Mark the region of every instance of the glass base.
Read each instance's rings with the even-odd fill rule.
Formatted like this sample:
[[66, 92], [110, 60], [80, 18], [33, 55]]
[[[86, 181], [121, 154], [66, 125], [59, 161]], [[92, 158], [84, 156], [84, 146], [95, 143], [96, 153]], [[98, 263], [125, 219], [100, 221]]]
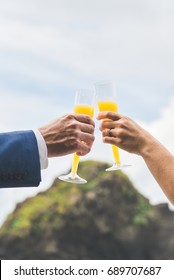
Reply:
[[124, 168], [126, 168], [132, 166], [128, 164], [112, 164], [114, 165], [110, 167], [105, 170], [106, 171], [111, 171], [120, 170]]
[[61, 180], [66, 182], [80, 184], [84, 184], [88, 182], [84, 179], [80, 177], [76, 174], [74, 176], [72, 173], [68, 173], [70, 174], [59, 176], [58, 178]]

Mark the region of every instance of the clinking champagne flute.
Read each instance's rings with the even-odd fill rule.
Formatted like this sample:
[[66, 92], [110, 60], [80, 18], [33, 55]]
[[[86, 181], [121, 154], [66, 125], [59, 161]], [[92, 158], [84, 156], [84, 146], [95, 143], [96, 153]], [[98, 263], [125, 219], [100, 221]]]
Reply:
[[[81, 114], [85, 114], [91, 117], [92, 118], [94, 114], [94, 110], [95, 94], [94, 90], [90, 89], [81, 89], [76, 92], [75, 102], [74, 109], [74, 113]], [[69, 174], [60, 176], [59, 179], [63, 180], [64, 181], [72, 183], [83, 184], [87, 182], [87, 181], [79, 176], [78, 175], [77, 173], [80, 156], [79, 156], [75, 153], [73, 156], [71, 171]]]
[[[111, 81], [106, 81], [99, 83], [95, 84], [95, 88], [97, 97], [98, 107], [100, 112], [105, 111], [119, 112], [118, 111], [118, 105], [116, 101], [116, 95], [115, 84]], [[118, 147], [114, 145], [112, 145], [112, 149], [114, 157], [115, 163], [109, 168], [105, 170], [108, 171], [112, 171], [122, 169], [122, 168], [130, 166], [130, 165], [121, 164], [120, 156]]]

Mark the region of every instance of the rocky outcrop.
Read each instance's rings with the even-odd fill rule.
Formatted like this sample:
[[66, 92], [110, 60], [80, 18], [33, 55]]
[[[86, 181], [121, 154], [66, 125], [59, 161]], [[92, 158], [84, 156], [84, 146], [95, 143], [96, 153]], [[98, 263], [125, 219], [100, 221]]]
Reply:
[[89, 183], [82, 185], [78, 185], [66, 183], [56, 180], [50, 189], [24, 201], [23, 203], [17, 205], [16, 209], [7, 219], [1, 229], [0, 238], [0, 251], [1, 259], [97, 259], [174, 259], [174, 236], [173, 213], [169, 211], [167, 205], [163, 204], [156, 206], [150, 205], [148, 200], [138, 192], [125, 174], [121, 172], [104, 172], [108, 164], [90, 161], [79, 164], [79, 174], [87, 179]]

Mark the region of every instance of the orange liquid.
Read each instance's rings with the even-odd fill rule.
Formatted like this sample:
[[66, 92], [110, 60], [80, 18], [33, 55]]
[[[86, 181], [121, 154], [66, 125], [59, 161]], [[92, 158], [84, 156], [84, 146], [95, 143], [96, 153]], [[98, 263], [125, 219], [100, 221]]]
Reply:
[[[116, 102], [110, 101], [99, 101], [98, 103], [98, 107], [100, 112], [103, 111], [107, 111], [118, 112], [118, 106]], [[114, 145], [112, 145], [112, 148], [114, 157], [116, 164], [120, 165], [118, 164], [120, 164], [120, 159], [118, 147]]]
[[[75, 105], [74, 109], [74, 113], [80, 114], [84, 114], [90, 116], [92, 118], [94, 114], [94, 108], [92, 106], [84, 105]], [[75, 153], [73, 158], [72, 167], [71, 171], [73, 176], [75, 176], [76, 172], [77, 172], [80, 156], [79, 156]]]
[[116, 102], [108, 101], [99, 101], [98, 103], [98, 107], [100, 112], [103, 111], [107, 111], [118, 112], [118, 106]]
[[94, 108], [92, 106], [84, 105], [75, 105], [74, 109], [74, 113], [80, 114], [84, 114], [90, 116], [92, 118], [94, 114]]

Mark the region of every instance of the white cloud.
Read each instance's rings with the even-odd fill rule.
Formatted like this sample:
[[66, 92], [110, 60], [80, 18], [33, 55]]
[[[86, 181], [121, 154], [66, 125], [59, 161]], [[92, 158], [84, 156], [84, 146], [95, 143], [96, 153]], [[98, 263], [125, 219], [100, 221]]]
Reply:
[[17, 1], [15, 6], [8, 0], [12, 6], [5, 4], [1, 12], [0, 45], [1, 50], [4, 50], [20, 52], [24, 51], [56, 64], [64, 65], [73, 71], [82, 73], [88, 76], [138, 76], [158, 79], [162, 79], [173, 84], [174, 60], [173, 56], [174, 40], [173, 34], [174, 20], [172, 10], [174, 6], [172, 1], [165, 1], [165, 6], [163, 1], [150, 0], [145, 2], [135, 1], [97, 1], [24, 1]]

